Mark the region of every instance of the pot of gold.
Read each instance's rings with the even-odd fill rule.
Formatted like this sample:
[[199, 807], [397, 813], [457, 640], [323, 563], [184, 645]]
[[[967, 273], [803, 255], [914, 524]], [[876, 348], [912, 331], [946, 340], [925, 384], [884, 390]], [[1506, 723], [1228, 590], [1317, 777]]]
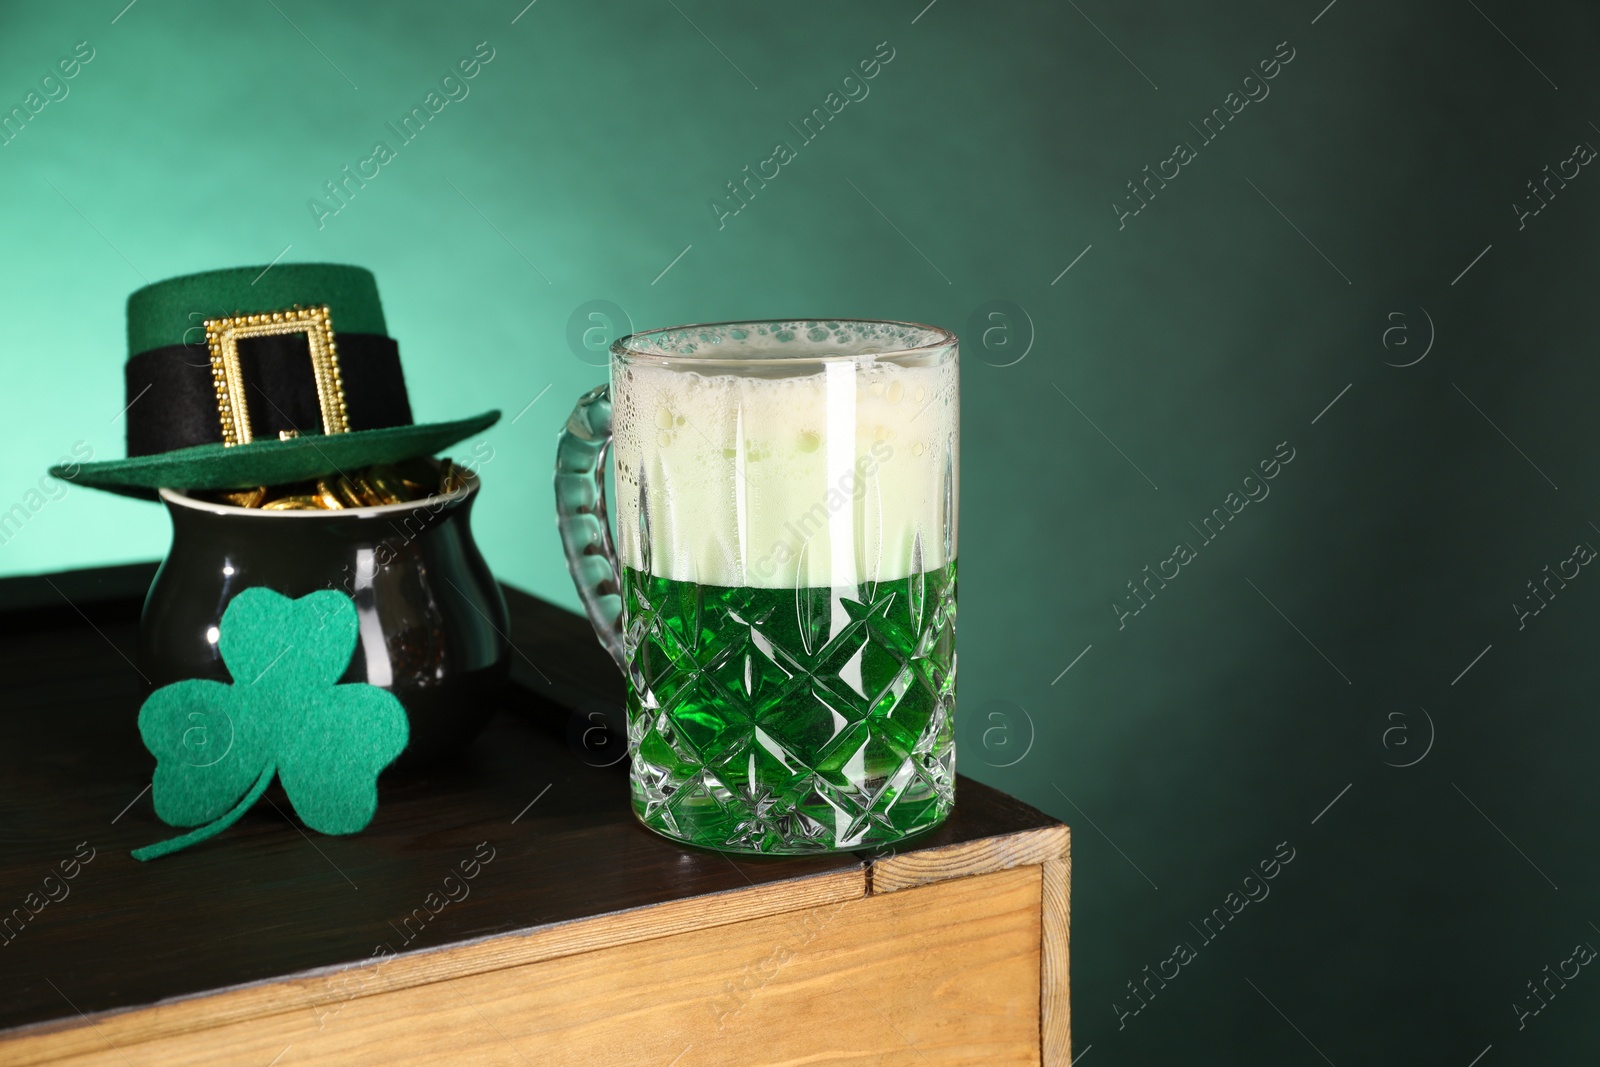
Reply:
[[503, 598], [470, 533], [470, 512], [480, 487], [478, 476], [448, 460], [419, 459], [286, 486], [235, 491], [159, 491], [173, 524], [173, 543], [148, 594], [141, 619], [139, 666], [154, 687], [193, 677], [231, 682], [217, 645], [223, 611], [239, 590], [262, 585], [294, 599], [327, 588], [352, 598], [360, 623], [356, 649], [340, 683], [365, 682], [393, 692], [408, 712], [411, 740], [396, 766], [418, 766], [455, 752], [481, 728], [508, 670], [507, 614]]
[[[374, 278], [362, 268], [325, 264], [279, 264], [183, 276], [138, 289], [128, 300], [129, 356], [125, 367], [127, 458], [82, 464], [52, 472], [80, 484], [165, 503], [174, 528], [172, 544], [145, 602], [140, 631], [140, 669], [153, 687], [192, 678], [253, 687], [260, 678], [232, 678], [224, 661], [223, 614], [239, 592], [260, 586], [292, 599], [331, 589], [351, 599], [360, 625], [352, 653], [349, 630], [318, 626], [296, 637], [314, 662], [343, 664], [340, 683], [367, 683], [394, 693], [409, 717], [409, 742], [398, 763], [418, 765], [455, 751], [480, 728], [508, 671], [508, 619], [500, 590], [472, 539], [469, 515], [481, 486], [476, 472], [493, 457], [493, 446], [480, 441], [464, 465], [430, 457], [493, 426], [498, 411], [446, 422], [414, 423], [396, 344], [387, 332]], [[316, 712], [290, 689], [278, 696], [311, 717]]]

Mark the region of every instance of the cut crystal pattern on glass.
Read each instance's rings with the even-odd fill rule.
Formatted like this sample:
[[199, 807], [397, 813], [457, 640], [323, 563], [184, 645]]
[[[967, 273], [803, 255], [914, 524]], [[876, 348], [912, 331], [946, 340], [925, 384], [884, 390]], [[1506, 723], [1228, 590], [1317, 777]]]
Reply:
[[634, 807], [647, 826], [686, 843], [725, 850], [785, 854], [865, 847], [897, 840], [938, 824], [953, 806], [956, 564], [952, 562], [936, 570], [849, 589], [734, 589], [671, 580], [624, 568], [622, 583], [625, 645], [632, 676], [643, 683], [628, 697]]

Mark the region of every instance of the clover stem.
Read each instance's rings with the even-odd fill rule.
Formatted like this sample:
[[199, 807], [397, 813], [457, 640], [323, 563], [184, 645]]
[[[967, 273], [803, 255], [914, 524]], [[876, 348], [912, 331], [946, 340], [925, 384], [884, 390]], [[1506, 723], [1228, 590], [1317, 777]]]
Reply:
[[261, 797], [275, 774], [275, 765], [269, 764], [251, 788], [232, 809], [214, 821], [175, 838], [133, 850], [131, 854], [136, 860], [145, 861], [156, 858], [206, 840], [231, 826]]

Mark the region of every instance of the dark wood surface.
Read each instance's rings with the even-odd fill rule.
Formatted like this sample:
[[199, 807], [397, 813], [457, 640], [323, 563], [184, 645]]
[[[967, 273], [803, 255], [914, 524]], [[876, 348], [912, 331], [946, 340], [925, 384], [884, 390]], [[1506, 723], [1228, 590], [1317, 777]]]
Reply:
[[[738, 858], [677, 846], [641, 828], [631, 815], [620, 738], [607, 729], [621, 722], [622, 680], [582, 617], [508, 587], [516, 665], [499, 715], [464, 754], [444, 765], [381, 781], [378, 816], [361, 835], [329, 837], [302, 830], [276, 787], [233, 827], [205, 844], [147, 864], [132, 860], [128, 850], [175, 834], [155, 817], [147, 788], [153, 766], [134, 725], [147, 688], [133, 663], [139, 602], [153, 564], [0, 582], [0, 875], [0, 917], [42, 898], [44, 879], [79, 850], [95, 857], [0, 949], [0, 1029], [116, 1009], [363, 960], [381, 943], [402, 952], [860, 866], [871, 856], [843, 855], [789, 859]], [[964, 777], [953, 817], [901, 851], [1054, 825], [1055, 819]], [[491, 851], [464, 899], [449, 904], [420, 929], [402, 922], [464, 862]]]

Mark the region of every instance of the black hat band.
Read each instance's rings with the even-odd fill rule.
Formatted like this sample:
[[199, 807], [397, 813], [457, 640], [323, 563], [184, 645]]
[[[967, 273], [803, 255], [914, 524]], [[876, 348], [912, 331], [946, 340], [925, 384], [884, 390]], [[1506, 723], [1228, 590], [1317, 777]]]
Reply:
[[[201, 343], [164, 346], [134, 355], [125, 363], [127, 456], [142, 456], [224, 441], [210, 348]], [[305, 333], [286, 333], [240, 339], [238, 346], [253, 439], [259, 441], [323, 433], [322, 407]], [[338, 333], [338, 359], [348, 430], [356, 431], [410, 425], [413, 420], [395, 340], [381, 334]]]

